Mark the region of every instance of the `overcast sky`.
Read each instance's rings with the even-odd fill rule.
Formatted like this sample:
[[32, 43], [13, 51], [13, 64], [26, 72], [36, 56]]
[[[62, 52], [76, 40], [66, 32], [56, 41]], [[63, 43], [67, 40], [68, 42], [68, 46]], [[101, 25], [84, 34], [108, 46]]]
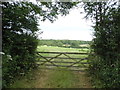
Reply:
[[[89, 20], [84, 19], [82, 18], [86, 15], [84, 14], [80, 14], [80, 11], [83, 11], [83, 8], [80, 9], [79, 7], [79, 9], [75, 9], [71, 10], [69, 14], [68, 15], [64, 17], [60, 16], [58, 18], [54, 23], [51, 23], [51, 22], [47, 20], [43, 22], [39, 21], [41, 22], [39, 22], [41, 31], [43, 31], [43, 34], [41, 34], [40, 33], [39, 38], [46, 39], [62, 39], [77, 40], [87, 40], [85, 41], [89, 40], [88, 41], [92, 40], [93, 36], [93, 31], [91, 26], [93, 25], [91, 21]], [[28, 0], [30, 1], [36, 4], [36, 0]], [[17, 1], [19, 0], [15, 0]], [[117, 1], [119, 0], [115, 0]]]
[[77, 40], [90, 40], [88, 41], [92, 40], [93, 36], [92, 35], [92, 27], [91, 29], [92, 22], [89, 20], [83, 19], [85, 15], [86, 14], [80, 14], [80, 10], [84, 10], [82, 9], [73, 9], [73, 11], [72, 9], [68, 15], [63, 17], [64, 16], [59, 16], [57, 20], [53, 23], [52, 23], [49, 21], [48, 20], [44, 22], [40, 22], [40, 28], [42, 32], [43, 30], [43, 34], [39, 35], [39, 38], [42, 37], [42, 39], [62, 39]]

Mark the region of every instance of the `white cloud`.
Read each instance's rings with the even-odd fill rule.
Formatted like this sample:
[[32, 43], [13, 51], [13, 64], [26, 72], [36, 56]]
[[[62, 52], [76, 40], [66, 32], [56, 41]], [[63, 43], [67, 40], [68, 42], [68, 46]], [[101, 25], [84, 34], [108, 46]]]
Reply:
[[75, 10], [71, 10], [70, 14], [69, 14], [66, 16], [65, 17], [59, 16], [57, 20], [53, 23], [49, 22], [50, 21], [40, 22], [40, 27], [41, 29], [44, 33], [41, 35], [39, 36], [42, 37], [44, 39], [64, 39], [79, 40], [92, 40], [92, 29], [91, 31], [92, 27], [91, 29], [92, 22], [89, 20], [87, 20], [83, 19], [85, 15], [86, 14], [80, 14], [80, 10], [84, 10], [82, 9], [73, 9]]

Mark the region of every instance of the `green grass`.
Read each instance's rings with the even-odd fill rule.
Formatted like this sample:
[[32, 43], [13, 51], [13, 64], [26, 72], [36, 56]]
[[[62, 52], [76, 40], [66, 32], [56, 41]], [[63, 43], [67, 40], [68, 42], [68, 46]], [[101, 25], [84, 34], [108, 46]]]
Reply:
[[38, 68], [39, 69], [36, 69], [32, 71], [28, 74], [25, 76], [23, 76], [15, 81], [9, 88], [90, 88], [92, 87], [90, 83], [89, 84], [90, 78], [83, 73], [77, 72], [68, 71], [63, 69], [64, 70], [59, 69], [53, 70], [48, 70], [42, 69], [42, 70]]
[[67, 48], [54, 46], [38, 46], [37, 49], [37, 51], [48, 51], [46, 52], [50, 51], [61, 52], [89, 52], [89, 49], [75, 48]]
[[51, 88], [74, 88], [75, 86], [75, 75], [70, 71], [61, 70], [57, 69], [58, 70], [53, 70], [47, 82], [46, 87]]
[[36, 73], [35, 75], [36, 71], [37, 70], [33, 70], [29, 71], [26, 75], [18, 76], [13, 84], [12, 82], [11, 85], [7, 88], [34, 88], [34, 84], [36, 77], [35, 78]]

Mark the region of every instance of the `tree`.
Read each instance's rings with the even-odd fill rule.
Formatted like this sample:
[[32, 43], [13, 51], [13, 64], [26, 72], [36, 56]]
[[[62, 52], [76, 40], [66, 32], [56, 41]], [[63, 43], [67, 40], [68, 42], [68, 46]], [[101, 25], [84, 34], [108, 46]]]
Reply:
[[[24, 73], [31, 68], [35, 66], [35, 52], [37, 45], [36, 37], [34, 32], [39, 30], [37, 26], [38, 26], [37, 21], [37, 17], [34, 13], [36, 12], [32, 10], [32, 3], [29, 3], [29, 6], [28, 4], [23, 2], [22, 3], [12, 2], [14, 3], [4, 2], [2, 4], [3, 12], [2, 16], [3, 16], [2, 22], [3, 24], [2, 29], [3, 35], [3, 42], [2, 47], [3, 45], [3, 51], [5, 54], [3, 57], [3, 87], [6, 87], [12, 80], [15, 76], [21, 74], [19, 73]], [[37, 8], [37, 6], [33, 5], [33, 6]], [[8, 58], [9, 55], [12, 58]]]
[[120, 11], [120, 7], [115, 0], [115, 2], [107, 1], [109, 2], [99, 2], [89, 3], [85, 3], [84, 8], [87, 13], [86, 17], [92, 17], [95, 24], [95, 26], [93, 26], [95, 32], [94, 34], [95, 38], [93, 39], [93, 43], [92, 47], [95, 55], [94, 59], [91, 60], [92, 64], [90, 68], [91, 68], [91, 72], [95, 72], [93, 73], [96, 74], [96, 77], [99, 78], [102, 83], [102, 87], [119, 87], [120, 85], [120, 75], [119, 77], [120, 71], [120, 59], [119, 61], [120, 55], [119, 56], [120, 51], [119, 47], [120, 43], [119, 42], [120, 38], [119, 33], [120, 35], [120, 29], [119, 31], [120, 25], [120, 14], [119, 16]]

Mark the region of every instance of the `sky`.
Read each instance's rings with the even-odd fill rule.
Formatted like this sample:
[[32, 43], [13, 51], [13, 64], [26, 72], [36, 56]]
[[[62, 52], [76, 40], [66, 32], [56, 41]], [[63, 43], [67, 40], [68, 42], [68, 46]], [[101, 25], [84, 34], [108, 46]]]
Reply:
[[[86, 14], [80, 14], [81, 11], [84, 11], [83, 8], [74, 8], [74, 10], [73, 8], [67, 16], [63, 16], [65, 17], [59, 15], [57, 20], [52, 23], [48, 20], [44, 21], [45, 22], [39, 21], [40, 28], [39, 26], [40, 30], [41, 28], [40, 32], [43, 31], [43, 33], [42, 34], [38, 34], [38, 38], [41, 39], [52, 39], [63, 40], [63, 39], [67, 40], [65, 39], [70, 40], [80, 40], [91, 41], [93, 38], [93, 30], [91, 26], [93, 25], [91, 21], [92, 20], [89, 20], [83, 19], [85, 15]], [[36, 4], [36, 0], [28, 0], [34, 3], [35, 4]]]
[[41, 31], [43, 31], [43, 33], [39, 35], [39, 38], [46, 39], [56, 39], [63, 40], [61, 39], [74, 40], [80, 40], [91, 41], [93, 37], [92, 35], [93, 31], [91, 25], [93, 25], [91, 21], [89, 20], [83, 19], [85, 15], [86, 14], [80, 14], [80, 11], [83, 11], [83, 9], [72, 9], [68, 15], [66, 16], [58, 16], [58, 19], [52, 23], [51, 22], [47, 20], [43, 22], [41, 21], [39, 22]]

